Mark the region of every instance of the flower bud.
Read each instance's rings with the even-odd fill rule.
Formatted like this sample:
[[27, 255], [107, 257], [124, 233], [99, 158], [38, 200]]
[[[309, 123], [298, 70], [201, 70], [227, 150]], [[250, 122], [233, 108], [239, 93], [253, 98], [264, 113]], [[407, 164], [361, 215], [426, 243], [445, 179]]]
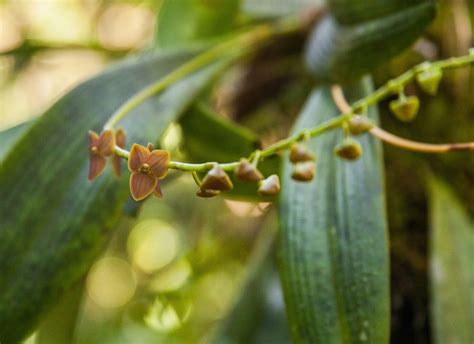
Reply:
[[409, 122], [413, 120], [416, 116], [420, 107], [420, 103], [418, 97], [414, 96], [405, 97], [401, 98], [391, 101], [389, 105], [391, 110], [396, 116], [400, 120], [404, 122]]
[[272, 196], [278, 194], [280, 190], [280, 183], [278, 175], [274, 174], [272, 175], [271, 175], [265, 179], [260, 181], [259, 184], [258, 193], [263, 196]]
[[291, 176], [294, 180], [302, 182], [306, 182], [310, 181], [314, 178], [316, 171], [316, 165], [315, 163], [311, 161], [306, 161], [308, 162], [297, 163], [294, 168], [293, 172]]
[[442, 76], [442, 71], [439, 67], [434, 69], [428, 69], [418, 74], [417, 74], [416, 78], [419, 85], [422, 89], [424, 91], [428, 94], [433, 96], [437, 93]]
[[234, 187], [228, 175], [217, 165], [216, 165], [207, 173], [202, 182], [201, 189], [206, 190], [210, 190], [229, 191]]
[[337, 155], [341, 158], [348, 160], [356, 160], [362, 155], [363, 151], [361, 146], [358, 142], [351, 138], [346, 138], [342, 143], [337, 146], [336, 147], [334, 151], [336, 155]]
[[264, 178], [261, 172], [252, 164], [246, 159], [242, 159], [241, 158], [240, 163], [236, 169], [234, 171], [235, 176], [240, 180], [242, 181], [249, 182], [257, 182], [263, 179]]
[[196, 193], [197, 196], [203, 198], [211, 198], [216, 196], [220, 194], [220, 191], [217, 190], [205, 189], [200, 188]]
[[300, 144], [294, 144], [291, 148], [289, 158], [292, 163], [304, 162], [309, 161], [313, 161], [315, 160], [315, 156], [309, 149], [304, 146]]
[[370, 130], [373, 126], [373, 125], [366, 116], [356, 115], [351, 118], [351, 119], [348, 123], [350, 133], [353, 135], [360, 135]]

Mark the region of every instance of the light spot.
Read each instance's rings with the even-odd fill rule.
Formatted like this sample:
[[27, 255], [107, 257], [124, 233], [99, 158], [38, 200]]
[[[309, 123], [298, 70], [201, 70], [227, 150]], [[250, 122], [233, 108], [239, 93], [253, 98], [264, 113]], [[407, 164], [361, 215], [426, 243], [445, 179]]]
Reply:
[[146, 273], [152, 273], [164, 267], [173, 261], [178, 253], [179, 239], [177, 231], [169, 224], [158, 220], [147, 220], [141, 222], [133, 228], [128, 239], [127, 246], [129, 254], [135, 266]]
[[130, 266], [125, 260], [115, 257], [105, 257], [96, 262], [88, 275], [86, 287], [89, 297], [98, 305], [105, 308], [116, 308], [125, 305], [132, 297], [136, 288], [136, 279]]

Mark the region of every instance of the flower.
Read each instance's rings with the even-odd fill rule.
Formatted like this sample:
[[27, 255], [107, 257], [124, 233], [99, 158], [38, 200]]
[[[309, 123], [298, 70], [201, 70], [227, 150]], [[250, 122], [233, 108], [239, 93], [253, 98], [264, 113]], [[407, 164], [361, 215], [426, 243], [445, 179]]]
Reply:
[[274, 174], [272, 175], [271, 175], [265, 179], [260, 181], [259, 184], [258, 193], [263, 196], [272, 196], [278, 194], [280, 190], [280, 181], [278, 175]]
[[[123, 148], [125, 148], [126, 139], [126, 135], [124, 130], [122, 129], [118, 129], [115, 134], [115, 143], [118, 147]], [[112, 157], [112, 165], [114, 173], [119, 177], [121, 174], [121, 162], [122, 158], [116, 154]]]
[[129, 183], [132, 196], [137, 202], [144, 199], [153, 193], [158, 197], [162, 197], [159, 179], [161, 179], [165, 177], [168, 171], [168, 167], [170, 160], [169, 152], [165, 150], [151, 150], [139, 144], [133, 144], [128, 161], [128, 167], [131, 172], [130, 181]]
[[264, 178], [261, 172], [252, 164], [246, 159], [241, 159], [239, 164], [238, 166], [234, 171], [235, 176], [240, 180], [242, 181], [249, 182], [257, 182], [263, 179]]
[[90, 181], [94, 179], [102, 173], [105, 168], [106, 164], [106, 157], [111, 156], [114, 152], [115, 143], [115, 139], [112, 130], [105, 130], [99, 135], [93, 131], [89, 131], [88, 135], [89, 139], [89, 171], [88, 178]]

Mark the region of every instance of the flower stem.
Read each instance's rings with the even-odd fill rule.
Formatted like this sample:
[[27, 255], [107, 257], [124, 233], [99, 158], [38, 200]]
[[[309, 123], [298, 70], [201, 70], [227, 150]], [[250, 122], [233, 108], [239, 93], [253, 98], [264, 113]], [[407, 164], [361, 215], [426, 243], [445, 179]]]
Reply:
[[[335, 102], [342, 114], [324, 122], [315, 127], [303, 130], [285, 139], [279, 141], [262, 150], [255, 150], [247, 159], [251, 161], [258, 156], [259, 161], [276, 154], [291, 147], [295, 143], [314, 137], [318, 136], [333, 129], [343, 127], [359, 110], [363, 110], [377, 103], [391, 94], [395, 94], [408, 83], [414, 80], [417, 74], [422, 71], [420, 64], [395, 79], [388, 82], [383, 86], [366, 97], [359, 100], [350, 106], [345, 98], [341, 87], [336, 85], [332, 87], [331, 91]], [[451, 151], [474, 150], [474, 142], [462, 143], [432, 144], [417, 142], [401, 138], [385, 131], [378, 127], [374, 126], [370, 131], [371, 134], [386, 142], [399, 147], [410, 150], [428, 153], [442, 153]], [[238, 167], [240, 162], [221, 163], [211, 162], [196, 164], [172, 161], [168, 164], [170, 169], [192, 172], [206, 172], [218, 164], [220, 168], [226, 171], [231, 171]], [[447, 69], [463, 67], [474, 63], [474, 54], [470, 55], [433, 62], [427, 68], [425, 63], [422, 70], [425, 71], [429, 68], [436, 68]], [[115, 153], [123, 158], [128, 159], [129, 152], [116, 146]]]

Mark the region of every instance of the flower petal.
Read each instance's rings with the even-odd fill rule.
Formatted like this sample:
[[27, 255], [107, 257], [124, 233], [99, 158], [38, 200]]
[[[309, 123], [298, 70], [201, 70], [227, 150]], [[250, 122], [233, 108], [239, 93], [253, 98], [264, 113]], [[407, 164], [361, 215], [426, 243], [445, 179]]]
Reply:
[[112, 131], [113, 130], [104, 130], [101, 134], [99, 140], [99, 146], [98, 146], [100, 154], [104, 156], [110, 156], [113, 154], [115, 146], [115, 137]]
[[89, 155], [89, 170], [88, 179], [91, 181], [101, 174], [105, 168], [106, 164], [106, 158], [98, 154], [94, 154], [92, 153], [90, 154]]
[[133, 144], [131, 148], [128, 163], [128, 167], [131, 172], [138, 172], [141, 165], [147, 162], [149, 155], [150, 157], [150, 152], [144, 146], [137, 144]]
[[163, 197], [163, 195], [160, 184], [160, 182], [157, 178], [157, 184], [155, 188], [154, 193], [153, 193], [156, 197], [161, 198]]
[[168, 171], [168, 167], [170, 160], [170, 155], [168, 151], [164, 150], [153, 150], [150, 155], [147, 162], [150, 165], [153, 175], [158, 178], [162, 178], [166, 175]]
[[[116, 132], [115, 137], [115, 141], [117, 146], [121, 148], [125, 147], [126, 138], [125, 131], [122, 129], [118, 129]], [[122, 158], [118, 155], [114, 154], [112, 158], [112, 164], [113, 170], [116, 176], [121, 176], [121, 162]]]
[[154, 192], [157, 184], [157, 179], [150, 175], [143, 173], [139, 173], [133, 172], [130, 177], [130, 181], [129, 185], [132, 196], [137, 202], [144, 199]]
[[89, 144], [89, 148], [100, 145], [99, 144], [99, 135], [95, 132], [91, 130], [89, 130], [88, 134]]

